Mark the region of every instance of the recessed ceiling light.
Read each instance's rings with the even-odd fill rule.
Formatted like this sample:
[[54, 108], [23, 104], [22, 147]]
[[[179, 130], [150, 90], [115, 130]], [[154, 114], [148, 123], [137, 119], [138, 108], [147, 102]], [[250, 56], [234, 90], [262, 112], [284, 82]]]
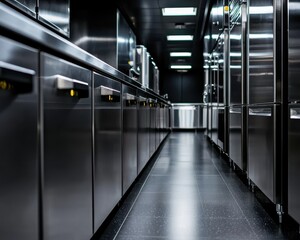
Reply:
[[195, 16], [197, 12], [197, 8], [189, 7], [184, 7], [180, 8], [162, 8], [162, 15], [165, 16]]
[[192, 53], [190, 52], [171, 52], [170, 55], [172, 57], [191, 57]]
[[173, 69], [190, 69], [193, 67], [190, 65], [171, 65], [170, 68]]
[[193, 39], [193, 35], [168, 35], [167, 38], [167, 40], [172, 41], [183, 41], [187, 40], [188, 41], [192, 41]]

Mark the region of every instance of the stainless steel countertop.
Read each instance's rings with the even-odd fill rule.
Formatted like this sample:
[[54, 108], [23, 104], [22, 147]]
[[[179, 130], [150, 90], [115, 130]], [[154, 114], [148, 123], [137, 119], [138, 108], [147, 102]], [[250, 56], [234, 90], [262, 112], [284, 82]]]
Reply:
[[26, 16], [11, 8], [3, 3], [0, 3], [0, 25], [1, 35], [11, 38], [14, 36], [17, 41], [19, 36], [32, 44], [29, 45], [49, 53], [56, 53], [78, 62], [91, 69], [98, 72], [112, 77], [126, 83], [133, 85], [158, 98], [162, 101], [166, 102], [168, 101], [150, 89], [143, 89], [140, 83], [132, 79], [128, 76], [96, 57], [82, 49], [53, 31], [50, 30], [38, 22]]

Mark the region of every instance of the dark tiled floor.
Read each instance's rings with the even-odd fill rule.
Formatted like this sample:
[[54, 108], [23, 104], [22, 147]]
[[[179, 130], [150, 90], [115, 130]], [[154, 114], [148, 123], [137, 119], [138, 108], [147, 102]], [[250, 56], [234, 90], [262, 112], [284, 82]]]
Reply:
[[168, 138], [159, 153], [158, 151], [156, 160], [152, 160], [134, 186], [111, 221], [98, 239], [103, 240], [179, 240], [224, 239], [228, 240], [255, 239], [292, 239], [283, 233], [280, 227], [268, 213], [258, 200], [227, 163], [202, 133], [186, 132], [173, 132]]

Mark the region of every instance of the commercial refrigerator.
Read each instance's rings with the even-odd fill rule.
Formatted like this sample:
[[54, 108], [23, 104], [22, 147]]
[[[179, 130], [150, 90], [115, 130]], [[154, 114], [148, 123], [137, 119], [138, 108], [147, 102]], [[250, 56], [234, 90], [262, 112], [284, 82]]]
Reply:
[[138, 136], [137, 147], [138, 145], [137, 154], [137, 160], [138, 174], [140, 173], [148, 161], [150, 157], [149, 148], [150, 150], [150, 110], [147, 96], [143, 91], [139, 90], [138, 93]]
[[137, 176], [138, 169], [137, 168], [137, 143], [138, 129], [137, 94], [137, 90], [134, 88], [124, 84], [122, 84], [122, 107], [123, 117], [122, 115], [123, 123], [122, 146], [122, 179], [123, 195], [128, 189], [131, 185]]
[[247, 142], [247, 129], [246, 125], [247, 113], [247, 77], [246, 73], [247, 71], [246, 66], [247, 62], [246, 53], [247, 49], [246, 48], [247, 44], [246, 40], [247, 24], [247, 5], [245, 2], [232, 0], [230, 3], [230, 19], [229, 26], [230, 30], [229, 35], [229, 46], [230, 50], [229, 57], [229, 127], [229, 157], [233, 163], [233, 167], [237, 166], [241, 170], [246, 173], [247, 169], [247, 154], [246, 150]]
[[280, 127], [282, 100], [280, 96], [281, 87], [280, 77], [276, 75], [277, 71], [274, 67], [278, 65], [276, 60], [277, 54], [276, 45], [276, 32], [274, 32], [275, 27], [280, 21], [274, 13], [275, 6], [273, 0], [251, 0], [249, 7], [249, 40], [249, 54], [248, 63], [249, 65], [248, 84], [248, 174], [251, 185], [259, 188], [270, 201], [276, 205], [279, 221], [281, 221], [282, 211], [282, 196], [281, 175], [279, 171], [281, 165], [280, 148], [277, 139], [281, 139], [281, 134]]
[[288, 110], [289, 114], [288, 123], [288, 185], [287, 191], [288, 193], [288, 214], [300, 224], [300, 197], [299, 184], [300, 178], [299, 174], [300, 168], [299, 154], [300, 128], [299, 130], [300, 122], [300, 84], [299, 80], [300, 68], [299, 62], [300, 58], [299, 51], [300, 48], [299, 43], [300, 32], [299, 25], [299, 2], [294, 0], [288, 0], [288, 27], [289, 25], [288, 34]]
[[0, 189], [1, 193], [0, 202], [0, 238], [4, 240], [18, 239], [31, 240], [35, 240], [39, 239], [39, 203], [40, 194], [38, 189], [39, 183], [39, 134], [38, 127], [40, 123], [38, 113], [38, 100], [39, 96], [38, 91], [39, 87], [38, 82], [38, 51], [25, 45], [19, 43], [0, 36], [0, 47], [1, 51], [0, 60], [0, 123], [2, 127], [0, 134]]
[[102, 75], [95, 72], [93, 73], [94, 87], [93, 85], [94, 93], [94, 166], [94, 229], [97, 230], [120, 200], [122, 196], [122, 140], [122, 128], [121, 95], [121, 83], [117, 81]]
[[43, 137], [44, 141], [43, 150], [43, 239], [48, 240], [53, 239], [57, 240], [68, 239], [88, 239], [93, 235], [92, 202], [92, 106], [91, 81], [91, 71], [82, 67], [46, 53], [42, 52], [40, 57], [43, 110], [43, 124], [44, 128]]

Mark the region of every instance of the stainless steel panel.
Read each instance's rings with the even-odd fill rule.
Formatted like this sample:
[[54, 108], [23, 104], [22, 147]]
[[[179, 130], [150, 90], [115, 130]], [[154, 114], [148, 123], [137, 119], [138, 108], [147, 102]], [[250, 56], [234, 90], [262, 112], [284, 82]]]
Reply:
[[218, 107], [216, 106], [212, 106], [212, 119], [211, 128], [211, 132], [212, 138], [211, 136], [212, 141], [216, 144], [218, 144]]
[[157, 149], [160, 143], [160, 116], [161, 115], [160, 110], [160, 104], [159, 102], [156, 106], [156, 118], [155, 116], [156, 120], [155, 135], [155, 149]]
[[244, 170], [244, 168], [242, 158], [242, 106], [232, 106], [234, 107], [230, 107], [229, 114], [229, 156], [232, 161], [241, 169]]
[[137, 104], [137, 96], [136, 89], [135, 89], [124, 84], [122, 85], [123, 99], [123, 122], [122, 155], [122, 165], [123, 173], [122, 177], [123, 179], [123, 195], [127, 191], [137, 176], [137, 137], [138, 127]]
[[173, 105], [172, 112], [173, 117], [172, 122], [172, 128], [177, 129], [193, 129], [198, 128], [198, 111], [197, 106], [196, 106], [192, 104], [187, 104], [185, 105]]
[[135, 55], [136, 47], [136, 37], [133, 31], [124, 17], [121, 12], [117, 10], [117, 28], [116, 32], [117, 38], [117, 69], [127, 75], [131, 75], [131, 74], [136, 72], [136, 58], [135, 60], [136, 54]]
[[145, 89], [146, 88], [149, 86], [149, 82], [148, 69], [149, 60], [146, 47], [142, 45], [138, 45], [136, 50], [137, 54], [136, 61], [137, 59], [137, 70], [140, 72], [139, 81], [142, 85]]
[[268, 106], [264, 107], [249, 107], [248, 118], [248, 167], [248, 171], [249, 177], [258, 187], [271, 201], [275, 202], [275, 198], [274, 167], [275, 158], [274, 153], [274, 140], [275, 136], [274, 127], [274, 111], [273, 106]]
[[210, 104], [208, 107], [208, 122], [207, 127], [208, 125], [207, 131], [207, 135], [211, 140], [212, 138], [212, 107]]
[[1, 154], [0, 163], [0, 190], [1, 194], [0, 201], [0, 233], [1, 239], [6, 240], [16, 239], [33, 240], [38, 239], [38, 179], [39, 173], [38, 168], [39, 164], [38, 151], [38, 83], [37, 79], [38, 67], [38, 51], [2, 37], [0, 37], [0, 47], [1, 51], [0, 60], [0, 122], [2, 128], [0, 132], [0, 150]]
[[72, 9], [70, 12], [70, 41], [82, 49], [83, 49], [97, 58], [100, 59], [116, 69], [118, 69], [117, 48], [118, 44], [117, 33], [117, 12], [115, 7], [112, 2], [107, 4], [106, 7], [98, 7], [98, 3], [95, 1], [91, 1], [87, 4], [84, 4], [80, 1], [72, 1], [71, 5]]
[[300, 48], [299, 39], [300, 35], [299, 22], [299, 10], [300, 8], [299, 1], [293, 0], [289, 0], [289, 13], [288, 20], [289, 18], [288, 45], [288, 102], [300, 102], [300, 83], [299, 79], [300, 69], [300, 60], [299, 62], [300, 54]]
[[218, 137], [217, 144], [221, 149], [224, 149], [224, 141], [225, 133], [224, 116], [225, 110], [224, 106], [220, 107], [219, 105], [218, 107], [217, 113], [218, 115], [218, 120], [217, 137]]
[[230, 80], [229, 93], [230, 97], [229, 102], [230, 105], [235, 105], [242, 104], [242, 98], [241, 100], [242, 90], [242, 32], [241, 17], [239, 17], [237, 22], [230, 32]]
[[248, 81], [249, 97], [248, 104], [265, 103], [272, 103], [277, 101], [274, 96], [274, 50], [273, 52], [274, 44], [273, 30], [274, 26], [273, 7], [273, 0], [251, 0], [249, 8], [249, 77]]
[[69, 37], [70, 31], [70, 0], [38, 0], [38, 4], [39, 10], [38, 14], [39, 20], [44, 22], [50, 26], [57, 31]]
[[289, 115], [288, 138], [288, 214], [294, 218], [299, 224], [300, 220], [300, 208], [299, 204], [300, 200], [299, 184], [300, 178], [299, 174], [300, 164], [299, 157], [300, 151], [299, 147], [300, 135], [300, 105], [290, 105], [289, 110], [290, 115]]
[[3, 2], [7, 2], [11, 4], [30, 16], [35, 17], [36, 15], [36, 0], [6, 0]]
[[95, 144], [94, 149], [95, 153], [94, 160], [94, 226], [96, 231], [121, 198], [122, 194], [122, 188], [121, 135], [122, 118], [121, 117], [121, 83], [96, 73], [94, 73], [94, 132]]
[[[41, 79], [43, 87], [43, 91], [44, 145], [44, 162], [43, 229], [44, 239], [89, 239], [93, 234], [92, 217], [92, 122], [91, 117], [92, 113], [91, 100], [91, 71], [45, 53], [41, 53]], [[66, 81], [66, 85], [61, 83]]]
[[149, 149], [150, 147], [149, 135], [150, 125], [150, 110], [148, 102], [148, 100], [145, 95], [141, 92], [139, 92], [139, 97], [138, 102], [139, 100], [138, 117], [138, 144], [137, 156], [138, 162], [138, 173], [140, 173], [148, 161], [150, 157]]
[[149, 158], [152, 156], [156, 149], [156, 106], [157, 104], [155, 100], [150, 98], [149, 97], [150, 115], [150, 120], [149, 137]]
[[204, 105], [200, 106], [199, 107], [199, 128], [206, 129], [207, 127], [207, 118], [208, 110], [208, 106]]

